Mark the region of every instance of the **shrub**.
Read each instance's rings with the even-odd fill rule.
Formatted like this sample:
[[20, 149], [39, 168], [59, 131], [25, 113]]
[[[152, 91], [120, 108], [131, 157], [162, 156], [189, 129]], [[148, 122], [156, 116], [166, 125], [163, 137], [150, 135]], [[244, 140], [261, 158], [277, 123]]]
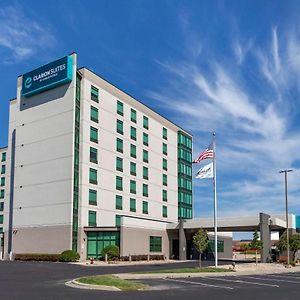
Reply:
[[15, 254], [15, 260], [26, 261], [48, 261], [55, 262], [59, 261], [59, 259], [60, 255], [58, 254], [37, 253], [18, 253], [20, 254]]
[[59, 261], [62, 262], [74, 262], [78, 261], [80, 257], [78, 253], [72, 250], [66, 250], [62, 252], [59, 257]]
[[[131, 255], [131, 261], [147, 261], [148, 259], [148, 255]], [[163, 260], [165, 259], [164, 255], [149, 255], [149, 259], [152, 260]], [[120, 257], [120, 260], [123, 261], [129, 261], [129, 256], [124, 256]]]
[[106, 254], [107, 254], [108, 260], [114, 260], [118, 258], [119, 258], [120, 253], [119, 252], [119, 247], [115, 245], [110, 245], [106, 247], [105, 247], [102, 252], [102, 256], [104, 259]]

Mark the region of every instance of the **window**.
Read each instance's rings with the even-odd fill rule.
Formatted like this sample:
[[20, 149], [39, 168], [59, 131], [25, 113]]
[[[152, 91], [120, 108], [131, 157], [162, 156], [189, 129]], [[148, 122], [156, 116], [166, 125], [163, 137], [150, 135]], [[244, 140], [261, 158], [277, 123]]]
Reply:
[[144, 116], [143, 117], [143, 127], [146, 129], [150, 128], [149, 127], [149, 121], [148, 117]]
[[99, 94], [99, 91], [96, 87], [92, 86], [91, 87], [91, 99], [96, 102], [100, 101], [99, 100], [98, 98]]
[[131, 126], [131, 139], [132, 139], [136, 141], [136, 128]]
[[4, 162], [6, 161], [6, 152], [3, 152], [2, 155], [1, 161]]
[[97, 165], [98, 161], [98, 158], [97, 149], [92, 147], [90, 147], [90, 162], [96, 163]]
[[0, 190], [0, 199], [3, 199], [5, 194], [5, 190], [1, 189], [3, 190]]
[[147, 133], [143, 133], [143, 145], [148, 146], [149, 145], [149, 141], [148, 134]]
[[163, 154], [167, 155], [167, 144], [163, 143]]
[[164, 186], [167, 186], [167, 176], [168, 175], [164, 174], [162, 176], [162, 181]]
[[89, 204], [92, 205], [97, 205], [97, 191], [92, 189], [89, 189]]
[[89, 171], [89, 182], [92, 184], [97, 184], [97, 170], [90, 168]]
[[1, 177], [1, 181], [0, 185], [3, 186], [5, 186], [5, 177]]
[[136, 158], [136, 146], [132, 144], [130, 146], [130, 156], [134, 158]]
[[147, 201], [143, 201], [142, 206], [142, 210], [143, 214], [148, 214], [148, 202]]
[[0, 224], [3, 224], [3, 215], [0, 215]]
[[164, 202], [167, 202], [167, 190], [163, 190], [162, 193], [162, 198]]
[[136, 194], [136, 181], [132, 180], [130, 180], [130, 193]]
[[167, 206], [164, 205], [162, 208], [162, 216], [165, 218], [167, 218], [168, 214], [167, 213]]
[[148, 151], [147, 150], [143, 150], [143, 162], [144, 162], [148, 163], [149, 159], [148, 155]]
[[116, 170], [117, 170], [122, 172], [123, 170], [123, 159], [119, 157], [116, 157]]
[[117, 101], [117, 113], [122, 116], [123, 116], [123, 103], [119, 101]]
[[90, 127], [90, 141], [97, 143], [98, 143], [98, 129], [93, 127]]
[[148, 197], [148, 185], [147, 184], [143, 184], [143, 196]]
[[123, 140], [118, 138], [117, 137], [116, 144], [116, 151], [122, 153], [123, 153]]
[[136, 110], [132, 109], [131, 110], [131, 121], [135, 123], [136, 123], [137, 115], [137, 114]]
[[6, 167], [7, 166], [3, 165], [1, 167], [1, 174], [5, 174], [5, 171]]
[[130, 212], [136, 212], [136, 199], [132, 198], [130, 198]]
[[162, 162], [162, 166], [163, 170], [167, 171], [168, 167], [167, 169], [167, 159], [163, 158]]
[[132, 162], [130, 162], [130, 174], [136, 176], [136, 163]]
[[90, 120], [95, 122], [98, 123], [98, 109], [95, 107], [91, 106], [90, 113]]
[[122, 210], [122, 196], [118, 195], [116, 195], [116, 209], [121, 210]]
[[150, 236], [150, 252], [162, 252], [162, 237], [152, 236]]
[[116, 189], [119, 190], [123, 190], [123, 178], [119, 176], [116, 176]]
[[117, 131], [118, 133], [123, 134], [123, 121], [119, 120], [117, 120]]
[[162, 133], [163, 139], [167, 140], [167, 128], [165, 128], [163, 127]]
[[4, 202], [1, 202], [0, 205], [0, 211], [3, 211], [4, 209]]
[[144, 166], [143, 167], [143, 179], [149, 180], [148, 179], [148, 168]]
[[[217, 252], [224, 252], [224, 241], [218, 240], [217, 241]], [[209, 240], [208, 243], [208, 252], [214, 252], [215, 247], [214, 244], [214, 240]]]
[[96, 227], [97, 226], [96, 217], [96, 211], [89, 211], [88, 214], [88, 226]]
[[120, 215], [116, 215], [115, 218], [115, 225], [116, 227], [120, 227], [121, 225], [121, 216]]

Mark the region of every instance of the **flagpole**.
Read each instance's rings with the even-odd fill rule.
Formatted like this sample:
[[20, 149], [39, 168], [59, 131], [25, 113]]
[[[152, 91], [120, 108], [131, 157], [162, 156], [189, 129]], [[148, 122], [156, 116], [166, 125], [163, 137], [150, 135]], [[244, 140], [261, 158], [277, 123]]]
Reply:
[[214, 176], [213, 174], [214, 194], [214, 235], [215, 241], [214, 239], [215, 257], [215, 266], [217, 269], [218, 265], [218, 261], [217, 236], [217, 202], [216, 183], [216, 143], [215, 132], [213, 132], [213, 172]]

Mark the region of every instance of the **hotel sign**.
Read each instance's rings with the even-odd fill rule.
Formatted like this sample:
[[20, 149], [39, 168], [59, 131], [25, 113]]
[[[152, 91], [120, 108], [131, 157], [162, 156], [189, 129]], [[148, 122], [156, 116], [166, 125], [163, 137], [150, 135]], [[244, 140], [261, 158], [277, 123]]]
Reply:
[[60, 59], [45, 65], [27, 73], [23, 75], [22, 86], [22, 95], [26, 97], [31, 96], [64, 84], [72, 81], [73, 64], [71, 56], [67, 56]]

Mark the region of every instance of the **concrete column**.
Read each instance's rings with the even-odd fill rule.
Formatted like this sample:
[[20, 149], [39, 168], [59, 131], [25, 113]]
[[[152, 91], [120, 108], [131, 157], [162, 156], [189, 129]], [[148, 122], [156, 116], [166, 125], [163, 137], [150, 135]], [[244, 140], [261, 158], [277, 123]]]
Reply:
[[179, 260], [185, 260], [187, 259], [186, 246], [186, 238], [184, 228], [184, 224], [185, 220], [181, 219], [180, 218], [179, 225]]
[[259, 216], [260, 224], [259, 222], [260, 230], [260, 238], [263, 243], [263, 247], [261, 251], [261, 262], [263, 263], [267, 262], [268, 258], [270, 257], [269, 250], [270, 252], [271, 242], [271, 236], [269, 220], [270, 220], [270, 215], [268, 215], [264, 213], [260, 213]]

